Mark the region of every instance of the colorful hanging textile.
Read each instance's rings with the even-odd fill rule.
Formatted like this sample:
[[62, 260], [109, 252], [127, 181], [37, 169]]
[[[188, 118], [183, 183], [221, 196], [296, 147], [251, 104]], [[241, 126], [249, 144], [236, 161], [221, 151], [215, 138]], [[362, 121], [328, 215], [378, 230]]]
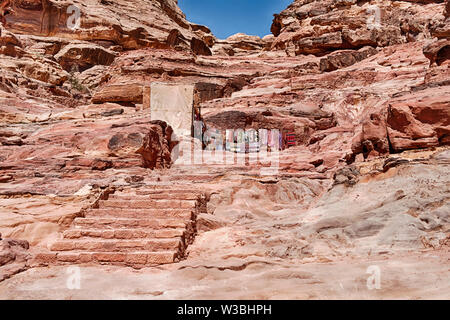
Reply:
[[200, 140], [201, 142], [203, 139], [203, 129], [204, 125], [202, 121], [194, 121], [194, 137]]
[[270, 136], [270, 140], [268, 144], [271, 148], [271, 150], [275, 150], [274, 151], [279, 149], [279, 137], [280, 133], [279, 130], [271, 130], [270, 133], [269, 138]]
[[288, 147], [293, 146], [297, 145], [296, 144], [296, 136], [294, 132], [291, 132], [286, 134], [286, 144]]
[[249, 143], [249, 152], [252, 153], [256, 153], [260, 151], [260, 149], [259, 142], [253, 142]]
[[233, 143], [234, 142], [233, 137], [233, 130], [227, 129], [226, 132], [226, 145], [225, 149], [228, 151], [230, 151], [231, 143]]
[[281, 132], [279, 135], [279, 150], [283, 150], [283, 136]]
[[268, 130], [266, 129], [260, 129], [258, 130], [259, 136], [259, 143], [260, 147], [267, 147], [268, 141]]
[[230, 144], [229, 151], [232, 152], [238, 152], [238, 144], [234, 142], [233, 142], [231, 143]]
[[241, 153], [241, 152], [245, 152], [245, 132], [242, 130], [236, 130], [234, 136], [235, 136], [236, 146], [236, 152]]

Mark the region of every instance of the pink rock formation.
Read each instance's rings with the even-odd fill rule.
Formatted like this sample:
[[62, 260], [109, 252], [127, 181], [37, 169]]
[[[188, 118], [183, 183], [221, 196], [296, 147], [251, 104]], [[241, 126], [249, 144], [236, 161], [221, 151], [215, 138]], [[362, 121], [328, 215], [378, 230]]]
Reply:
[[357, 0], [343, 1], [312, 1], [296, 0], [292, 5], [275, 17], [272, 27], [273, 34], [277, 37], [273, 44], [273, 48], [285, 50], [290, 54], [299, 54], [310, 53], [320, 55], [338, 49], [345, 49], [349, 48], [356, 49], [366, 45], [382, 47], [420, 40], [430, 36], [430, 31], [427, 26], [437, 22], [436, 18], [443, 8], [442, 1], [420, 1], [400, 2], [387, 0], [383, 1], [368, 1], [360, 4]]
[[224, 40], [216, 40], [214, 45], [212, 49], [214, 53], [218, 55], [231, 56], [247, 55], [253, 53], [251, 52], [260, 51], [268, 46], [268, 42], [262, 39], [257, 36], [251, 36], [241, 33], [233, 35]]
[[27, 260], [31, 257], [27, 252], [29, 245], [27, 241], [20, 240], [6, 239], [2, 239], [0, 233], [0, 282], [11, 277], [12, 276], [27, 269], [28, 268], [28, 264]]
[[450, 60], [450, 40], [445, 39], [441, 39], [426, 46], [423, 50], [424, 55], [430, 60], [430, 65], [433, 65], [435, 62], [438, 66], [444, 63], [449, 60]]
[[[125, 1], [117, 1], [113, 3], [108, 1], [73, 1], [62, 3], [50, 0], [35, 0], [29, 1], [13, 0], [4, 2], [4, 25], [13, 32], [21, 34], [55, 37], [72, 40], [81, 40], [101, 43], [107, 47], [111, 47], [117, 50], [134, 49], [145, 47], [168, 47], [166, 40], [171, 30], [178, 29], [189, 41], [193, 38], [200, 38], [210, 33], [208, 29], [196, 27], [187, 22], [184, 15], [178, 7], [177, 0]], [[80, 11], [80, 28], [73, 29], [68, 22], [73, 15], [67, 12], [70, 5], [77, 7]], [[186, 43], [183, 48], [188, 50]]]
[[[283, 298], [449, 298], [448, 284], [449, 232], [448, 177], [450, 134], [449, 1], [416, 1], [296, 0], [273, 20], [272, 35], [261, 38], [242, 34], [218, 40], [207, 27], [188, 22], [174, 0], [91, 1], [3, 0], [0, 39], [0, 229], [4, 237], [29, 241], [29, 250], [23, 241], [0, 240], [0, 298], [19, 298], [27, 288], [26, 297], [67, 298], [67, 291], [56, 289], [49, 292], [38, 287], [42, 278], [54, 284], [65, 276], [61, 265], [80, 264], [93, 281], [69, 298], [118, 298], [110, 293], [117, 285], [120, 298]], [[194, 84], [194, 103], [200, 110], [206, 129], [276, 129], [294, 136], [294, 145], [254, 162], [262, 153], [243, 154], [201, 149], [202, 142], [190, 137], [174, 137], [171, 124], [153, 119], [149, 107], [152, 82]], [[383, 291], [366, 291], [366, 270], [369, 263], [383, 267]], [[81, 7], [80, 27], [72, 29], [68, 23], [68, 5]], [[341, 289], [333, 290], [337, 278], [342, 279]], [[152, 283], [151, 291], [135, 284]], [[198, 290], [189, 290], [201, 280]]]

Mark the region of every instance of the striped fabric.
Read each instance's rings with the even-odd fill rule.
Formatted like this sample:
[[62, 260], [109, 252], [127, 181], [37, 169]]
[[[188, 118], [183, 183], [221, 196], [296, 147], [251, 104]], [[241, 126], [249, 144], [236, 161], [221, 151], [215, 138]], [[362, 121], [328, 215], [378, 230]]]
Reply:
[[290, 132], [292, 133], [287, 133], [286, 136], [286, 144], [288, 147], [291, 146], [295, 146], [296, 144], [296, 137], [295, 133]]
[[238, 143], [237, 146], [237, 151], [235, 152], [241, 153], [245, 153], [246, 151], [246, 143], [244, 142], [240, 143]]
[[259, 142], [253, 142], [249, 143], [249, 152], [252, 153], [256, 153], [260, 151], [260, 149]]
[[268, 130], [266, 129], [259, 129], [258, 133], [259, 137], [259, 144], [261, 148], [266, 148], [268, 143]]
[[280, 139], [280, 135], [281, 135], [279, 130], [270, 130], [269, 137], [268, 145], [270, 146], [271, 150], [276, 151], [274, 150], [279, 150], [280, 144], [279, 146]]

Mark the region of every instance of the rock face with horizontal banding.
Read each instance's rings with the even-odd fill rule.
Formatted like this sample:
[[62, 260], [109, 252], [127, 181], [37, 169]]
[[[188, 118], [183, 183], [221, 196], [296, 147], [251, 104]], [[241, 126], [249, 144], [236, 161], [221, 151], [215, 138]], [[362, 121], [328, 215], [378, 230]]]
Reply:
[[[320, 299], [325, 298], [448, 299], [450, 225], [448, 196], [450, 152], [450, 77], [448, 0], [375, 1], [337, 0], [297, 0], [273, 18], [272, 34], [261, 38], [240, 33], [218, 40], [209, 27], [189, 22], [174, 0], [13, 0], [0, 2], [0, 234], [0, 299], [36, 298], [41, 299], [137, 299], [141, 298], [214, 299]], [[65, 288], [68, 266], [82, 267], [82, 289], [74, 291]], [[371, 265], [382, 269], [382, 290], [366, 290], [367, 267]], [[206, 140], [190, 137], [192, 117], [202, 120]], [[245, 140], [238, 150], [235, 144], [219, 145], [230, 133]], [[270, 143], [255, 144], [253, 132], [263, 136], [271, 130]], [[71, 29], [74, 10], [81, 7], [79, 28]]]
[[363, 3], [355, 0], [349, 1], [322, 1], [296, 0], [286, 10], [275, 16], [271, 30], [276, 37], [272, 45], [272, 49], [280, 49], [288, 51], [291, 55], [300, 54], [314, 54], [321, 55], [339, 49], [358, 49], [368, 45], [375, 47], [383, 47], [415, 41], [430, 37], [430, 27], [439, 22], [437, 18], [442, 11], [443, 5], [442, 1], [404, 1], [400, 4], [396, 1], [367, 1]]

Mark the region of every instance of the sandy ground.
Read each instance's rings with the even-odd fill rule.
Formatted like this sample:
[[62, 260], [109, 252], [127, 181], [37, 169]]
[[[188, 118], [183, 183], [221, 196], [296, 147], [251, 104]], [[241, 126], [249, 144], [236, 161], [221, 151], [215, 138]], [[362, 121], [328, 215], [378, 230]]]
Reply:
[[[74, 268], [64, 267], [38, 268], [26, 271], [0, 284], [0, 299], [189, 299], [418, 299], [450, 299], [450, 252], [430, 251], [415, 254], [410, 252], [395, 256], [381, 256], [369, 258], [365, 261], [348, 259], [327, 263], [297, 264], [293, 261], [286, 262], [249, 260], [243, 265], [230, 263], [229, 267], [201, 266], [192, 267], [186, 262], [160, 268], [150, 268], [139, 270], [127, 268], [80, 266], [80, 289], [69, 289], [73, 283]], [[378, 272], [366, 273], [371, 265], [373, 270], [380, 270], [380, 287], [370, 290], [368, 286], [368, 278], [375, 279]], [[369, 284], [377, 284], [369, 280]]]

